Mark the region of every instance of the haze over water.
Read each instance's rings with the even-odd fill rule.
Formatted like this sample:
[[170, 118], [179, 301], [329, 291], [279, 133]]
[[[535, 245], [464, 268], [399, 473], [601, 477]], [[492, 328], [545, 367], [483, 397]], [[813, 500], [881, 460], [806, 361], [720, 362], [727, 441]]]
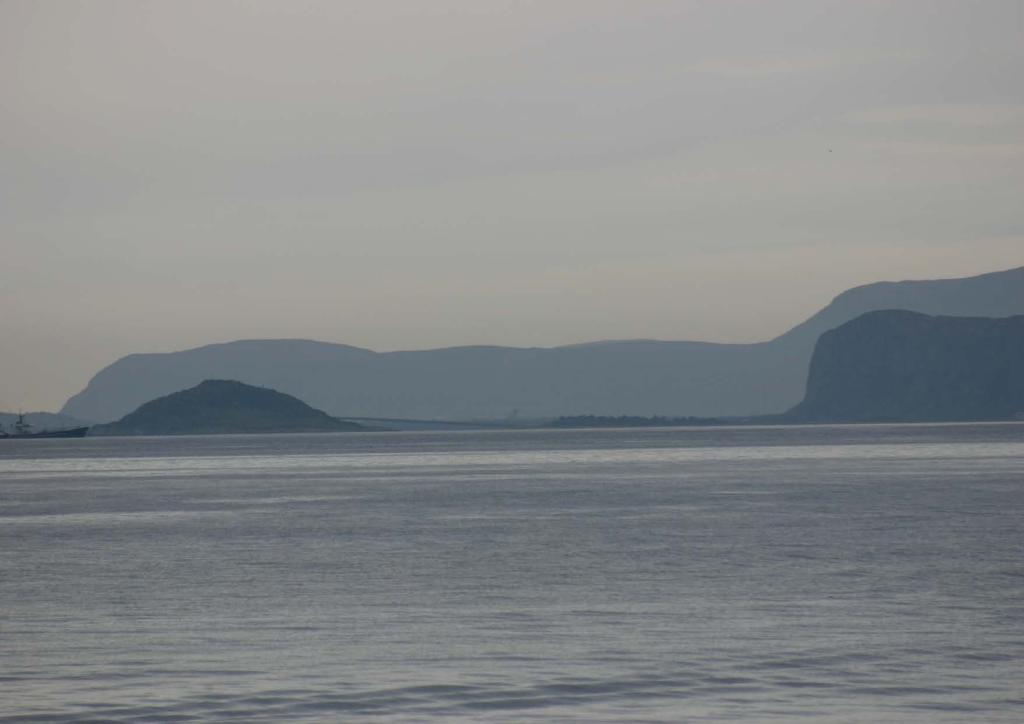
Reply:
[[1020, 721], [1024, 615], [1024, 424], [362, 434], [6, 441], [0, 446], [0, 720], [422, 720], [792, 720], [800, 716], [839, 721]]

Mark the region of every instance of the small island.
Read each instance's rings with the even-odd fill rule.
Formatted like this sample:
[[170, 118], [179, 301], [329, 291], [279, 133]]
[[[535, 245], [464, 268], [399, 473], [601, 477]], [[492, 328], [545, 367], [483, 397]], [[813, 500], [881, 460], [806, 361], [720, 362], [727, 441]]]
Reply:
[[622, 415], [616, 416], [588, 415], [576, 415], [572, 416], [561, 416], [549, 424], [550, 427], [561, 428], [616, 428], [639, 427], [691, 427], [739, 424], [745, 422], [748, 418], [723, 418], [684, 416], [685, 417], [643, 416]]
[[340, 420], [310, 406], [295, 397], [267, 388], [254, 386], [231, 380], [205, 380], [197, 386], [149, 401], [116, 422], [91, 427], [89, 435], [165, 435], [366, 431], [370, 429], [356, 423]]

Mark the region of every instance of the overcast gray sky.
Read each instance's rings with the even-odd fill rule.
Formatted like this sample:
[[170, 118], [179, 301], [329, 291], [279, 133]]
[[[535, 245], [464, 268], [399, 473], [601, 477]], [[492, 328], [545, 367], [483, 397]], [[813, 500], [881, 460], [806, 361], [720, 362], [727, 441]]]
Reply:
[[311, 337], [383, 350], [484, 343], [546, 346], [614, 337], [751, 341], [769, 338], [807, 317], [848, 286], [884, 279], [961, 276], [1024, 264], [1024, 1], [685, 2], [577, 0], [283, 1], [0, 1], [0, 409], [56, 409], [102, 366], [129, 352], [174, 350], [242, 338]]

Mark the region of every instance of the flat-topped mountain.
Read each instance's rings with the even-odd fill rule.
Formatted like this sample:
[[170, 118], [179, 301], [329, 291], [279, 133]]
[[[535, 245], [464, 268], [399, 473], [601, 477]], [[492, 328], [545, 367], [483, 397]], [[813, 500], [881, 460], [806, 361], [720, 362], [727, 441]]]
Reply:
[[1001, 318], [939, 317], [898, 310], [867, 313], [821, 335], [812, 358], [805, 399], [784, 416], [793, 422], [913, 422], [1006, 420], [1024, 417], [1024, 316]]
[[367, 429], [358, 424], [339, 420], [287, 394], [230, 380], [205, 380], [197, 386], [152, 400], [116, 422], [92, 427], [90, 435], [153, 435], [352, 431]]
[[820, 334], [868, 311], [897, 307], [930, 314], [1001, 317], [1024, 313], [1024, 267], [962, 279], [876, 283], [845, 291], [813, 317], [771, 341], [751, 344], [718, 344], [701, 342], [619, 341], [550, 348], [518, 348], [482, 346], [382, 353], [345, 345], [299, 340], [237, 341], [166, 354], [137, 354], [124, 357], [96, 374], [84, 390], [70, 399], [61, 412], [103, 422], [117, 419], [149, 399], [197, 384], [205, 378], [230, 378], [283, 391], [331, 414], [359, 417], [435, 419], [499, 419], [516, 412], [522, 418], [556, 417], [571, 414], [714, 417], [779, 413], [795, 405], [803, 396], [811, 353]]

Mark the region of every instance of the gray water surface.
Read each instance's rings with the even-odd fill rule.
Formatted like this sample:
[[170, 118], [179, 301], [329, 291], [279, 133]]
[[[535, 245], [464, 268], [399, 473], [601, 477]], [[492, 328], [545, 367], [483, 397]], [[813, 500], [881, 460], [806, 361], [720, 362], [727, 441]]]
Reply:
[[803, 717], [836, 721], [1021, 721], [1024, 706], [1024, 424], [240, 436], [0, 441], [0, 720], [82, 721], [332, 720], [789, 721]]

